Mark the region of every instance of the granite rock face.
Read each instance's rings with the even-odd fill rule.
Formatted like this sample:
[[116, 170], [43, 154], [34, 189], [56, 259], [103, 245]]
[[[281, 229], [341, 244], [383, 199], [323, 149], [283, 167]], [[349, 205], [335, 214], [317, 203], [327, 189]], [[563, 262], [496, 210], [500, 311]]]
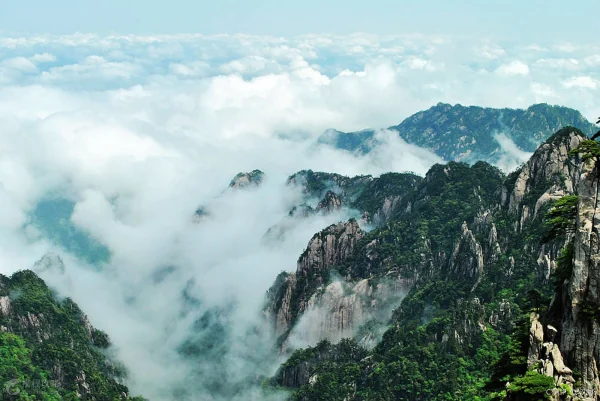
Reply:
[[[585, 138], [575, 131], [560, 132], [541, 145], [530, 159], [516, 175], [514, 185], [510, 190], [504, 189], [502, 202], [507, 204], [510, 212], [519, 215], [519, 220], [514, 231], [522, 230], [526, 222], [536, 216], [543, 205], [548, 202], [575, 192], [581, 173], [581, 167], [570, 158], [568, 153], [577, 146]], [[527, 196], [535, 198], [535, 205], [523, 201]]]
[[[360, 327], [370, 322], [379, 322], [383, 324], [390, 316], [393, 306], [397, 305], [408, 292], [412, 283], [401, 278], [397, 277], [389, 280], [374, 280], [364, 279], [357, 282], [335, 281], [317, 290], [309, 299], [302, 316], [292, 331], [284, 346], [295, 349], [313, 345], [324, 339], [335, 343], [344, 338], [352, 338]], [[368, 348], [372, 347], [377, 342], [376, 333], [367, 331], [358, 337], [359, 343]]]
[[572, 263], [573, 269], [570, 279], [564, 281], [560, 299], [554, 299], [559, 304], [562, 314], [562, 323], [560, 343], [560, 348], [564, 355], [567, 365], [581, 373], [581, 384], [575, 391], [575, 395], [583, 399], [596, 399], [600, 397], [600, 376], [598, 370], [600, 359], [600, 327], [598, 321], [600, 306], [600, 258], [599, 241], [597, 228], [598, 222], [597, 196], [598, 192], [597, 183], [598, 167], [588, 163], [577, 185], [577, 193], [579, 197], [576, 232], [573, 239], [574, 253]]
[[309, 275], [312, 271], [323, 269], [340, 263], [346, 259], [352, 252], [357, 242], [364, 236], [364, 232], [359, 226], [356, 220], [351, 220], [345, 223], [340, 223], [330, 226], [313, 237], [298, 262], [298, 275]]
[[[527, 359], [528, 370], [534, 370], [538, 373], [554, 379], [555, 388], [548, 391], [546, 395], [547, 399], [551, 401], [577, 401], [589, 400], [586, 397], [582, 398], [577, 396], [577, 390], [575, 386], [575, 379], [572, 370], [566, 366], [560, 347], [555, 342], [558, 330], [554, 327], [550, 325], [545, 326], [541, 323], [539, 314], [533, 312], [530, 314], [529, 349]], [[525, 400], [526, 395], [520, 394], [511, 394], [509, 385], [507, 400], [516, 401]]]
[[[295, 273], [282, 273], [275, 284], [269, 291], [269, 302], [265, 310], [268, 317], [274, 324], [274, 332], [278, 337], [287, 333], [291, 330], [291, 326], [299, 313], [303, 313], [310, 305], [314, 307], [317, 302], [313, 297], [315, 288], [327, 284], [322, 278], [321, 274], [326, 273], [327, 269], [343, 262], [352, 252], [358, 241], [366, 234], [359, 226], [357, 221], [352, 219], [347, 222], [335, 224], [316, 234], [310, 241], [306, 249], [299, 259]], [[353, 308], [352, 302], [346, 299], [345, 304], [347, 308]], [[333, 287], [328, 291], [332, 298], [336, 294]]]

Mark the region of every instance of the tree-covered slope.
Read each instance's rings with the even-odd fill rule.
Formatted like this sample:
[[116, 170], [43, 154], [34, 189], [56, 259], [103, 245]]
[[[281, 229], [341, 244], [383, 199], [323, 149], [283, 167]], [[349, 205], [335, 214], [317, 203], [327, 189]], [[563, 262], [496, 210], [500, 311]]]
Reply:
[[[570, 127], [559, 131], [540, 146], [524, 166], [507, 177], [489, 164], [480, 162], [472, 166], [454, 162], [433, 167], [422, 182], [403, 197], [386, 223], [379, 228], [360, 236], [349, 251], [325, 265], [300, 263], [294, 275], [281, 278], [270, 294], [275, 300], [270, 305], [280, 306], [274, 316], [296, 316], [304, 311], [301, 303], [284, 302], [300, 293], [304, 302], [312, 296], [306, 290], [317, 291], [327, 284], [327, 277], [342, 277], [349, 287], [363, 280], [397, 277], [409, 286], [409, 291], [393, 314], [379, 344], [371, 350], [363, 349], [357, 342], [362, 333], [357, 331], [354, 339], [334, 345], [327, 342], [295, 352], [269, 383], [292, 389], [292, 400], [479, 400], [505, 396], [502, 392], [509, 377], [516, 378], [513, 394], [542, 391], [541, 398], [520, 398], [525, 399], [543, 399], [549, 381], [533, 372], [526, 375], [528, 343], [523, 335], [529, 328], [528, 312], [548, 303], [555, 290], [552, 277], [567, 239], [563, 234], [549, 238], [545, 215], [559, 198], [575, 193], [582, 171], [581, 164], [573, 161], [569, 154], [585, 137], [581, 131]], [[302, 287], [297, 284], [304, 277]]]
[[321, 211], [330, 211], [337, 208], [345, 207], [354, 209], [364, 215], [367, 220], [377, 223], [381, 223], [387, 219], [395, 205], [403, 196], [411, 191], [421, 182], [423, 178], [411, 173], [386, 173], [376, 177], [366, 175], [347, 177], [339, 174], [322, 172], [315, 172], [311, 170], [302, 170], [290, 176], [287, 181], [287, 185], [299, 187], [303, 195], [303, 204], [296, 206], [290, 213], [291, 217], [301, 212], [305, 214]]
[[[506, 108], [500, 109], [439, 103], [427, 110], [419, 112], [407, 118], [398, 125], [388, 128], [409, 143], [432, 150], [439, 156], [448, 161], [470, 161], [482, 160], [495, 163], [501, 151], [501, 146], [495, 136], [500, 133], [509, 138], [523, 151], [532, 152], [550, 136], [564, 126], [574, 126], [589, 136], [594, 131], [594, 126], [577, 111], [566, 107], [537, 104], [530, 106], [527, 110]], [[366, 130], [354, 133], [346, 133], [330, 130], [320, 138], [320, 142], [330, 144], [342, 149], [367, 153], [376, 142], [373, 130]]]
[[104, 355], [110, 344], [108, 336], [103, 332], [92, 327], [85, 315], [71, 299], [59, 300], [39, 277], [32, 271], [26, 270], [15, 273], [10, 277], [0, 275], [0, 382], [4, 384], [2, 399], [11, 400], [107, 400], [130, 400], [127, 387], [122, 384], [125, 374], [124, 368]]

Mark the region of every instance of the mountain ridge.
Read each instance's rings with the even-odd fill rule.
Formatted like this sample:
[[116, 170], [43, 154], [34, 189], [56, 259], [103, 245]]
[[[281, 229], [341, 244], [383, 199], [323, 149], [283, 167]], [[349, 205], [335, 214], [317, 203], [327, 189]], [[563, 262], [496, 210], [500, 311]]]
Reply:
[[[586, 167], [570, 160], [570, 155], [587, 137], [576, 128], [568, 127], [557, 132], [540, 146], [525, 165], [507, 176], [481, 161], [471, 167], [455, 162], [433, 166], [421, 184], [399, 204], [388, 222], [365, 235], [354, 246], [349, 256], [325, 269], [318, 267], [315, 288], [327, 286], [327, 270], [335, 270], [339, 275], [332, 282], [347, 282], [350, 288], [361, 280], [394, 275], [405, 280], [410, 289], [397, 308], [379, 343], [370, 351], [359, 344], [364, 329], [356, 327], [354, 338], [334, 345], [325, 339], [315, 346], [295, 351], [269, 383], [291, 389], [291, 399], [308, 401], [324, 399], [341, 400], [462, 400], [497, 399], [526, 400], [539, 398], [522, 398], [526, 391], [533, 391], [534, 382], [545, 383], [540, 392], [551, 391], [553, 400], [568, 400], [566, 385], [577, 394], [582, 394], [575, 379], [558, 375], [548, 382], [548, 371], [527, 370], [527, 350], [535, 345], [519, 335], [529, 330], [530, 322], [524, 315], [533, 305], [548, 302], [554, 290], [552, 279], [568, 238], [561, 236], [544, 243], [539, 242], [546, 230], [545, 215], [557, 199], [576, 192]], [[507, 381], [493, 375], [503, 368], [516, 383], [506, 392]], [[558, 354], [546, 360], [561, 369], [563, 356]], [[352, 306], [340, 304], [340, 314], [352, 313]], [[501, 365], [505, 354], [515, 361], [512, 365]], [[578, 359], [567, 353], [564, 360], [567, 365]], [[485, 398], [479, 398], [485, 386], [491, 386]], [[306, 267], [299, 263], [297, 275]], [[308, 293], [303, 299], [315, 297]], [[281, 309], [286, 305], [275, 302]]]
[[[472, 162], [480, 160], [496, 163], [503, 148], [495, 136], [502, 134], [524, 152], [533, 152], [540, 143], [564, 126], [572, 126], [578, 128], [587, 135], [591, 135], [595, 126], [584, 118], [579, 111], [567, 107], [542, 103], [534, 104], [525, 109], [502, 108], [502, 109], [473, 106], [453, 105], [441, 102], [426, 110], [420, 111], [404, 119], [400, 124], [388, 127], [387, 130], [398, 134], [405, 142], [431, 150], [446, 161], [463, 161]], [[320, 136], [317, 142], [353, 152], [367, 153], [380, 142], [376, 137], [377, 130], [369, 129], [348, 133], [330, 129]]]

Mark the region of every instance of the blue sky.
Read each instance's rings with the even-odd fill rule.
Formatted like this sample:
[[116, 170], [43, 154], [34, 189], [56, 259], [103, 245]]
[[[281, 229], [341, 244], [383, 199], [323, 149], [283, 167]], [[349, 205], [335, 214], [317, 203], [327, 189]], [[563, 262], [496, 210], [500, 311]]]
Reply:
[[346, 0], [305, 0], [301, 1], [253, 0], [199, 0], [55, 0], [0, 0], [0, 31], [14, 33], [60, 33], [87, 32], [103, 34], [114, 33], [172, 33], [189, 32], [210, 34], [221, 33], [244, 33], [288, 36], [309, 33], [328, 33], [344, 34], [359, 32], [383, 34], [416, 32], [465, 35], [543, 41], [565, 40], [591, 43], [597, 38], [593, 34], [597, 20], [598, 0], [577, 0], [568, 2], [556, 0], [419, 0], [372, 0], [368, 1]]

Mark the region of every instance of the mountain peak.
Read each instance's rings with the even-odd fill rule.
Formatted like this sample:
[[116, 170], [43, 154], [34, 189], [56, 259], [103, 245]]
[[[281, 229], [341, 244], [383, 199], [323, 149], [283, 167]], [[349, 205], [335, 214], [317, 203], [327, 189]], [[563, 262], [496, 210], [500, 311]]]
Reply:
[[229, 187], [236, 189], [246, 188], [252, 185], [257, 186], [261, 184], [265, 177], [265, 174], [260, 170], [256, 169], [249, 172], [241, 172], [236, 175], [230, 182]]

